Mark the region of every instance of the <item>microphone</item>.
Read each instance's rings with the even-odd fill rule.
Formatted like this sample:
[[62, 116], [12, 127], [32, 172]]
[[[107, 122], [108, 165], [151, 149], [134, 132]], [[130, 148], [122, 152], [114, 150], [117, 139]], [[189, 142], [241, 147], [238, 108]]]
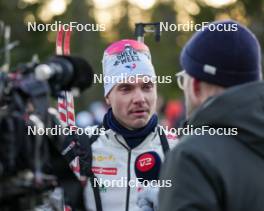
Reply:
[[156, 180], [157, 181], [159, 177], [159, 174], [161, 166], [161, 159], [159, 155], [154, 151], [150, 151], [139, 155], [136, 159], [135, 162], [135, 172], [136, 176], [140, 182]]
[[91, 86], [93, 81], [93, 72], [92, 68], [87, 61], [82, 58], [69, 56], [54, 56], [49, 59], [47, 63], [42, 64], [38, 65], [35, 69], [35, 75], [38, 80], [48, 80], [49, 83], [53, 91], [57, 92], [63, 90], [70, 90], [76, 88], [82, 91], [87, 88]]
[[151, 182], [152, 186], [147, 186], [142, 190], [138, 193], [137, 204], [138, 207], [142, 210], [150, 210], [157, 211], [158, 196], [159, 188], [158, 186], [154, 186], [158, 184], [158, 182], [159, 174], [161, 166], [161, 159], [159, 155], [155, 152], [154, 151], [150, 151], [139, 155], [136, 159], [135, 162], [135, 171], [138, 181], [145, 185]]

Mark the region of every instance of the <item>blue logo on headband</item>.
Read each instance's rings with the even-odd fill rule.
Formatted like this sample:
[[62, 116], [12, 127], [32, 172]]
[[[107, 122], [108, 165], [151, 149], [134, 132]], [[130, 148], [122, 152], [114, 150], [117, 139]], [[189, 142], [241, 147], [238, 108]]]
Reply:
[[135, 69], [136, 68], [136, 64], [134, 62], [133, 64], [127, 65], [125, 67], [131, 70]]

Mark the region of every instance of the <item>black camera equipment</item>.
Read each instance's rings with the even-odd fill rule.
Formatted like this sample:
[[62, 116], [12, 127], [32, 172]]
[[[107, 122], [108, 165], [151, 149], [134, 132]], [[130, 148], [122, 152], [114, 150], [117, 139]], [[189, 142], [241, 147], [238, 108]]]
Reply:
[[70, 169], [68, 164], [61, 155], [60, 152], [64, 138], [63, 136], [33, 135], [28, 133], [28, 126], [44, 129], [48, 127], [52, 128], [56, 125], [60, 125], [55, 109], [49, 109], [49, 96], [57, 96], [61, 90], [66, 90], [77, 89], [81, 91], [88, 87], [92, 84], [93, 76], [92, 68], [84, 59], [68, 56], [54, 56], [43, 64], [37, 64], [36, 62], [20, 65], [12, 73], [0, 72], [0, 166], [0, 210], [35, 210], [38, 208], [42, 210], [63, 210], [65, 204], [82, 209], [84, 209], [82, 198], [82, 188], [80, 183]]

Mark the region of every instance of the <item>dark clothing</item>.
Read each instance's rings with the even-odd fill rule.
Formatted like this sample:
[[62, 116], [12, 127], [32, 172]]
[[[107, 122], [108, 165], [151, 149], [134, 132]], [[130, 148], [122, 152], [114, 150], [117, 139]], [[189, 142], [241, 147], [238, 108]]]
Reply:
[[168, 156], [162, 170], [161, 179], [172, 179], [172, 187], [160, 189], [160, 211], [264, 211], [264, 82], [256, 82], [234, 87], [229, 89], [221, 95], [208, 99], [191, 117], [188, 123], [196, 128], [206, 125], [215, 128], [238, 128], [238, 135], [234, 136], [208, 135], [208, 132], [205, 136], [191, 135], [182, 137], [181, 141]]

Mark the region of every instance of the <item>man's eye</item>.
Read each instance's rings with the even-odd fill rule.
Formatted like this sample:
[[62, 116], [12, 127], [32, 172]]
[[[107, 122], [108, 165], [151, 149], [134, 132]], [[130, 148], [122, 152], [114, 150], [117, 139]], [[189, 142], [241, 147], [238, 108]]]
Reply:
[[151, 83], [147, 83], [143, 85], [143, 89], [146, 90], [152, 89], [153, 88], [153, 84]]
[[131, 87], [126, 87], [128, 86], [124, 87], [121, 87], [120, 90], [123, 91], [130, 91], [131, 89]]

